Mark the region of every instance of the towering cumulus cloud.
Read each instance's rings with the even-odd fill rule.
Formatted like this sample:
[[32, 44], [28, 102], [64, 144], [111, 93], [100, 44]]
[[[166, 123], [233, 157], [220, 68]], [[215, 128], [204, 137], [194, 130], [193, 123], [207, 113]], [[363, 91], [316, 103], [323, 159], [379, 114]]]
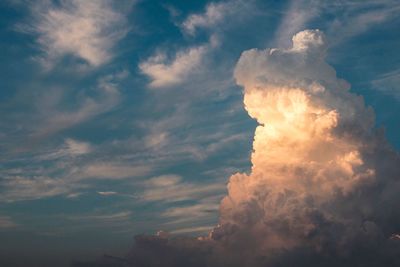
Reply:
[[244, 102], [247, 113], [259, 123], [255, 133], [251, 160], [252, 168], [249, 174], [236, 173], [230, 178], [227, 195], [222, 201], [220, 208], [220, 223], [207, 237], [196, 239], [187, 238], [169, 239], [164, 235], [139, 237], [129, 259], [133, 266], [243, 266], [251, 267], [272, 266], [400, 266], [400, 157], [386, 142], [382, 133], [374, 128], [374, 115], [372, 110], [366, 107], [361, 97], [351, 93], [347, 82], [336, 77], [336, 71], [324, 61], [327, 45], [323, 33], [317, 30], [307, 30], [294, 35], [292, 49], [249, 50], [242, 54], [236, 67], [234, 75], [238, 84], [244, 88]]
[[[393, 234], [400, 232], [400, 172], [398, 155], [392, 151], [383, 138], [374, 128], [374, 112], [365, 106], [362, 98], [349, 92], [349, 83], [336, 77], [334, 69], [325, 62], [326, 42], [323, 33], [317, 30], [307, 30], [294, 35], [292, 49], [249, 50], [242, 53], [235, 70], [236, 82], [244, 88], [244, 102], [247, 113], [260, 124], [255, 131], [251, 174], [236, 174], [231, 177], [228, 187], [229, 194], [222, 200], [220, 226], [214, 230], [213, 237], [232, 247], [246, 248], [254, 260], [272, 253], [281, 253], [297, 255], [314, 254], [307, 262], [321, 263], [320, 257], [327, 257], [328, 262], [344, 265], [345, 260], [356, 259], [359, 264], [383, 264], [378, 256], [383, 246], [388, 254], [399, 248], [399, 244], [393, 241]], [[394, 260], [394, 255], [384, 255], [388, 264]], [[361, 255], [367, 251], [374, 254]]]

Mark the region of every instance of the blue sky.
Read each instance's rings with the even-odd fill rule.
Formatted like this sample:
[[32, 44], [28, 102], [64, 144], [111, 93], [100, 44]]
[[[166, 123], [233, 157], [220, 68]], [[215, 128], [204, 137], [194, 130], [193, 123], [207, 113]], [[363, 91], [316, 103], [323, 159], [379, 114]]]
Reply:
[[384, 128], [386, 137], [396, 149], [400, 149], [400, 87], [400, 56], [399, 51], [400, 4], [396, 0], [370, 1], [208, 1], [36, 1], [11, 0], [0, 3], [1, 65], [0, 102], [0, 240], [8, 240], [0, 245], [0, 256], [11, 261], [25, 250], [29, 257], [56, 258], [86, 257], [107, 251], [114, 254], [130, 245], [133, 234], [154, 232], [161, 229], [177, 234], [204, 234], [217, 223], [219, 202], [226, 193], [226, 181], [232, 173], [249, 171], [251, 148], [256, 122], [249, 117], [243, 108], [241, 88], [235, 84], [232, 73], [241, 52], [252, 48], [289, 47], [292, 35], [304, 29], [321, 29], [331, 43], [327, 60], [336, 69], [338, 76], [351, 83], [351, 91], [363, 96], [367, 104], [375, 110], [377, 127]]

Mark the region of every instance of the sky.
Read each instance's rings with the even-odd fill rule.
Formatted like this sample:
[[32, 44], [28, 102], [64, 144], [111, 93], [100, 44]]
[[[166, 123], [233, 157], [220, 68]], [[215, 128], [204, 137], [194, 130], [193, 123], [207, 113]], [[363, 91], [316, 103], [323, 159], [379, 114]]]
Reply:
[[[71, 260], [89, 260], [105, 253], [122, 257], [133, 246], [135, 234], [151, 235], [161, 230], [178, 237], [210, 236], [211, 240], [222, 240], [224, 253], [235, 251], [229, 244], [242, 238], [243, 234], [272, 236], [268, 240], [255, 238], [252, 244], [261, 251], [310, 247], [324, 248], [322, 238], [308, 242], [295, 234], [309, 224], [309, 218], [294, 208], [283, 208], [277, 204], [283, 191], [312, 195], [316, 210], [324, 210], [326, 218], [339, 218], [352, 222], [335, 231], [349, 237], [361, 218], [369, 218], [367, 228], [379, 228], [389, 239], [399, 232], [400, 217], [391, 203], [398, 203], [398, 151], [400, 147], [400, 59], [399, 48], [400, 4], [397, 0], [335, 1], [318, 1], [308, 0], [286, 1], [229, 0], [225, 1], [85, 0], [7, 0], [0, 3], [0, 59], [0, 266], [70, 266]], [[273, 225], [291, 221], [283, 214], [296, 214], [302, 226], [296, 224], [283, 231], [249, 222], [263, 219]], [[304, 173], [315, 179], [305, 187], [294, 181]], [[356, 218], [343, 216], [365, 205], [369, 211]], [[250, 253], [242, 266], [268, 266], [254, 261], [255, 256]], [[295, 207], [311, 207], [306, 197], [296, 200]], [[274, 203], [260, 211], [248, 203]], [[371, 191], [364, 197], [351, 198], [366, 187]], [[367, 186], [379, 182], [379, 194]], [[274, 177], [282, 183], [265, 181], [264, 177]], [[347, 244], [361, 243], [360, 239], [351, 239]], [[387, 212], [378, 203], [391, 207]], [[283, 266], [292, 266], [273, 258]]]

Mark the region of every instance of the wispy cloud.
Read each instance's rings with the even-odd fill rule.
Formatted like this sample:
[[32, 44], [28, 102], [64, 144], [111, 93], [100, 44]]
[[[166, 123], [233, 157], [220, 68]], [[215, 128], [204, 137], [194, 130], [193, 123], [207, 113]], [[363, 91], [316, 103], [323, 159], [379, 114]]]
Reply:
[[60, 148], [53, 152], [48, 153], [38, 157], [39, 159], [46, 160], [61, 158], [66, 157], [71, 157], [78, 156], [90, 153], [92, 150], [91, 143], [75, 140], [71, 138], [68, 138], [64, 140], [64, 145]]
[[162, 176], [154, 177], [148, 180], [143, 183], [144, 189], [139, 198], [143, 201], [154, 201], [173, 202], [185, 200], [191, 200], [200, 198], [220, 193], [225, 191], [225, 185], [222, 183], [214, 181], [209, 183], [196, 183], [183, 181], [182, 177], [175, 175], [164, 175]]
[[399, 88], [400, 80], [400, 69], [397, 69], [383, 74], [379, 76], [375, 79], [371, 81], [372, 87], [377, 90], [386, 94], [394, 96], [398, 100], [400, 101], [400, 86]]
[[187, 17], [181, 24], [181, 28], [184, 33], [191, 35], [195, 35], [198, 30], [203, 29], [208, 29], [214, 31], [224, 23], [226, 19], [230, 17], [234, 17], [237, 19], [248, 11], [247, 9], [251, 6], [253, 1], [229, 0], [231, 1], [212, 2], [208, 4], [205, 8], [203, 12], [192, 14]]
[[[36, 93], [29, 101], [27, 96], [21, 101], [31, 109], [31, 113], [26, 113], [22, 116], [14, 116], [19, 113], [15, 109], [9, 114], [4, 115], [4, 119], [16, 120], [20, 126], [16, 129], [11, 128], [7, 129], [5, 124], [1, 126], [5, 132], [13, 131], [13, 135], [8, 135], [8, 142], [4, 142], [0, 144], [6, 148], [10, 148], [15, 152], [25, 152], [30, 150], [41, 141], [49, 138], [60, 132], [78, 125], [85, 122], [89, 121], [99, 115], [107, 113], [117, 106], [121, 102], [120, 83], [126, 77], [126, 71], [122, 71], [102, 76], [96, 80], [94, 85], [81, 88], [71, 88], [53, 87]], [[90, 151], [90, 147], [82, 147], [86, 145], [76, 140], [65, 140], [65, 146], [61, 150], [50, 156], [57, 156], [57, 153], [82, 153], [85, 149]], [[24, 108], [19, 106], [21, 99], [16, 99], [16, 108]]]
[[5, 176], [0, 182], [0, 184], [3, 189], [3, 191], [0, 197], [0, 202], [11, 202], [23, 200], [31, 200], [44, 198], [51, 197], [64, 194], [75, 191], [77, 189], [85, 187], [84, 185], [72, 184], [62, 179], [58, 179], [44, 176]]
[[213, 2], [206, 6], [204, 13], [194, 14], [190, 15], [182, 24], [182, 29], [186, 32], [193, 35], [196, 31], [196, 29], [201, 28], [208, 28], [214, 26], [218, 23], [222, 21], [225, 16], [231, 8], [230, 2], [225, 2], [215, 3]]
[[12, 219], [10, 216], [6, 216], [0, 215], [0, 232], [2, 229], [6, 229], [13, 228], [17, 227], [17, 225]]
[[106, 162], [100, 163], [90, 163], [73, 173], [74, 179], [80, 180], [85, 179], [123, 179], [135, 177], [143, 176], [147, 174], [151, 171], [151, 167], [144, 165], [132, 165], [127, 163], [117, 162]]
[[[212, 2], [206, 6], [203, 12], [188, 15], [188, 17], [176, 26], [180, 27], [183, 33], [191, 37], [195, 37], [196, 33], [199, 29], [207, 29], [208, 40], [205, 44], [183, 48], [177, 51], [174, 56], [170, 56], [165, 53], [158, 53], [139, 64], [140, 71], [151, 79], [149, 86], [153, 88], [169, 87], [179, 85], [188, 80], [196, 74], [200, 77], [199, 73], [205, 63], [205, 60], [213, 50], [220, 46], [221, 32], [230, 23], [226, 23], [227, 18], [233, 18], [238, 19], [249, 11], [252, 1], [245, 2], [238, 0], [231, 0], [233, 1]], [[171, 6], [167, 8], [171, 11]]]
[[169, 61], [165, 54], [158, 54], [151, 57], [139, 65], [140, 70], [146, 75], [150, 77], [151, 81], [149, 86], [155, 88], [167, 87], [171, 86], [176, 85], [182, 82], [199, 67], [202, 61], [203, 57], [207, 51], [207, 46], [198, 46], [184, 50], [177, 52], [177, 53], [172, 61]]
[[278, 28], [275, 34], [275, 39], [279, 45], [290, 46], [290, 37], [305, 27], [307, 22], [313, 18], [318, 15], [320, 5], [317, 1], [309, 0], [296, 0], [290, 2], [288, 9], [286, 10]]
[[329, 12], [334, 9], [336, 15], [335, 18], [329, 26], [327, 30], [328, 34], [332, 36], [333, 45], [335, 45], [369, 30], [373, 27], [389, 21], [391, 18], [395, 18], [400, 10], [400, 2], [393, 0], [384, 0], [380, 1], [350, 1], [346, 2], [341, 5], [335, 2], [325, 4], [320, 7]]
[[202, 199], [200, 202], [193, 205], [184, 206], [176, 207], [171, 208], [162, 213], [161, 216], [173, 220], [168, 223], [170, 224], [175, 224], [187, 222], [196, 222], [213, 217], [217, 214], [219, 206], [219, 201], [223, 196], [217, 197], [212, 196], [214, 197]]
[[61, 109], [59, 105], [63, 105], [64, 97], [63, 93], [55, 97], [47, 96], [38, 103], [38, 115], [44, 123], [36, 126], [34, 131], [31, 137], [38, 138], [49, 135], [86, 121], [98, 115], [109, 111], [117, 105], [120, 101], [120, 94], [118, 86], [118, 83], [120, 79], [117, 74], [113, 75], [109, 75], [99, 78], [97, 82], [97, 86], [92, 90], [93, 92], [85, 94], [83, 89], [79, 95], [79, 99], [77, 99], [75, 108], [69, 110]]
[[98, 191], [97, 193], [100, 195], [105, 196], [109, 196], [116, 195], [119, 193], [112, 191]]
[[110, 60], [113, 56], [113, 48], [120, 39], [125, 36], [128, 30], [125, 15], [113, 8], [113, 2], [106, 0], [93, 1], [77, 0], [71, 1], [62, 1], [58, 4], [47, 2], [32, 5], [32, 10], [34, 19], [31, 30], [38, 35], [37, 41], [41, 48], [45, 54], [43, 61], [47, 66], [53, 65], [55, 60], [57, 60], [65, 55], [72, 55], [84, 60], [92, 66], [99, 66]]
[[328, 19], [323, 22], [326, 26], [326, 30], [328, 37], [333, 40], [330, 45], [333, 46], [343, 42], [368, 30], [373, 26], [378, 25], [387, 21], [391, 18], [395, 17], [400, 9], [400, 5], [398, 1], [389, 0], [375, 1], [325, 1], [325, 2], [313, 0], [292, 0], [289, 4], [280, 23], [280, 25], [277, 29], [275, 35], [275, 42], [279, 45], [290, 46], [290, 38], [293, 34], [310, 26], [315, 21], [328, 14], [331, 16], [334, 14], [334, 19]]
[[95, 220], [106, 222], [114, 222], [130, 220], [128, 219], [131, 217], [132, 213], [131, 211], [120, 211], [122, 212], [103, 214], [97, 213], [93, 214], [83, 215], [78, 215], [66, 216], [67, 219], [75, 221], [97, 221]]

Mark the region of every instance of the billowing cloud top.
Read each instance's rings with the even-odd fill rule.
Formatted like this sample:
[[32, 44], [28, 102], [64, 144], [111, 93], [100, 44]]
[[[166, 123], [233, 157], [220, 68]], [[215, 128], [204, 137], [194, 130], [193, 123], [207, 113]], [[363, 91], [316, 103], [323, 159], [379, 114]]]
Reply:
[[[396, 224], [399, 219], [398, 198], [393, 195], [394, 190], [399, 188], [399, 158], [373, 129], [373, 111], [365, 106], [362, 98], [351, 93], [347, 82], [337, 78], [334, 69], [325, 62], [326, 42], [324, 35], [318, 30], [307, 30], [294, 35], [292, 49], [282, 49], [250, 50], [243, 53], [235, 69], [236, 82], [244, 87], [244, 105], [249, 114], [261, 124], [256, 129], [253, 147], [251, 174], [235, 174], [230, 179], [228, 196], [222, 201], [220, 227], [215, 229], [215, 236], [233, 242], [245, 235], [252, 237], [248, 241], [259, 256], [268, 255], [274, 250], [287, 250], [291, 251], [306, 250], [346, 258], [361, 246], [360, 241], [383, 243], [395, 232], [400, 230]], [[385, 170], [379, 165], [382, 158], [387, 159]]]
[[234, 75], [238, 84], [244, 87], [244, 103], [249, 115], [257, 120], [260, 125], [256, 128], [251, 159], [252, 165], [251, 174], [236, 173], [230, 178], [227, 195], [222, 201], [220, 207], [220, 223], [207, 238], [168, 240], [164, 237], [139, 237], [129, 260], [135, 266], [160, 266], [151, 259], [162, 258], [163, 266], [384, 266], [395, 266], [400, 263], [400, 244], [395, 237], [400, 231], [400, 217], [399, 196], [400, 184], [399, 155], [393, 152], [380, 133], [374, 129], [373, 111], [365, 106], [362, 98], [350, 92], [348, 83], [336, 77], [336, 71], [324, 61], [327, 45], [323, 32], [317, 30], [305, 30], [293, 36], [293, 47], [285, 49], [250, 50], [243, 52], [237, 64]]

